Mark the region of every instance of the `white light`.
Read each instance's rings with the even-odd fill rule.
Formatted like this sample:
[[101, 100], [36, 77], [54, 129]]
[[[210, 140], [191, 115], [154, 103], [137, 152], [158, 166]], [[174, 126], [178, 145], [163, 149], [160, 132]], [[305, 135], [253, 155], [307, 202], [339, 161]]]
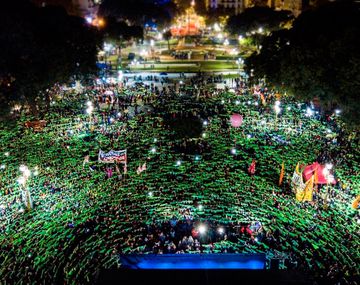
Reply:
[[153, 197], [153, 192], [150, 191], [148, 194], [149, 197]]
[[281, 102], [277, 100], [276, 102], [275, 100], [275, 106], [280, 106]]
[[238, 39], [239, 41], [243, 40], [243, 36], [241, 35], [239, 35]]
[[221, 103], [224, 104], [226, 102], [223, 100], [221, 100]]
[[153, 140], [155, 144], [157, 142], [157, 138], [153, 138], [155, 139]]
[[235, 102], [236, 105], [239, 105], [240, 103], [239, 99], [238, 101], [237, 99]]
[[90, 24], [91, 24], [93, 20], [92, 19], [92, 18], [88, 16], [88, 17], [85, 18], [87, 23]]
[[288, 108], [287, 106], [287, 110], [290, 111], [291, 109], [290, 105]]
[[258, 102], [255, 102], [254, 105], [257, 106], [258, 106]]
[[6, 167], [6, 165], [2, 164], [0, 167], [1, 169], [5, 169]]
[[265, 120], [261, 120], [260, 124], [261, 123], [263, 125], [267, 124], [266, 123], [266, 121]]
[[229, 40], [227, 39], [225, 39], [224, 44], [226, 46], [230, 45], [229, 44]]
[[93, 110], [93, 108], [94, 107], [90, 106], [86, 109], [86, 113], [89, 114], [91, 114]]
[[118, 71], [118, 80], [120, 80], [120, 82], [123, 78], [123, 73], [120, 69], [120, 71]]
[[203, 123], [204, 126], [207, 126], [208, 124], [209, 123], [205, 120]]
[[224, 234], [224, 232], [225, 232], [223, 227], [219, 227], [217, 230], [219, 234]]
[[206, 133], [203, 133], [202, 136], [204, 138], [206, 138]]
[[336, 115], [339, 115], [341, 112], [341, 110], [337, 109], [335, 111]]
[[37, 170], [34, 171], [34, 176], [37, 176], [39, 173], [39, 171]]
[[120, 111], [118, 114], [117, 112], [117, 116], [120, 117], [122, 117], [120, 116], [122, 115]]
[[205, 234], [207, 229], [205, 225], [203, 225], [203, 224], [199, 226], [198, 229], [199, 233], [201, 234]]
[[176, 163], [177, 166], [180, 166], [181, 165], [181, 161], [179, 159]]
[[25, 169], [23, 173], [24, 177], [28, 178], [26, 177], [30, 177], [31, 173], [32, 172], [28, 169], [26, 169], [26, 171]]
[[179, 83], [179, 84], [183, 84], [183, 83], [182, 79]]
[[199, 205], [198, 208], [200, 211], [203, 210], [203, 205]]
[[150, 45], [153, 46], [155, 45], [155, 43], [153, 39], [150, 40]]
[[156, 153], [156, 148], [154, 146], [151, 150], [152, 153]]
[[258, 238], [256, 236], [254, 240], [256, 241], [254, 242], [258, 242]]
[[333, 168], [333, 164], [330, 163], [326, 163], [325, 166], [325, 168], [329, 170]]
[[8, 157], [10, 154], [9, 152], [5, 152], [5, 154], [4, 155]]
[[249, 139], [252, 137], [251, 134], [248, 134], [247, 137]]
[[277, 104], [276, 106], [275, 104], [274, 109], [277, 115], [278, 114], [279, 114], [281, 110], [281, 109]]
[[110, 121], [111, 123], [114, 122], [114, 118], [110, 118]]
[[307, 107], [306, 111], [306, 115], [308, 116], [312, 116], [314, 112], [313, 111], [311, 108]]
[[196, 162], [197, 161], [201, 159], [200, 158], [197, 154], [195, 157]]
[[19, 177], [17, 180], [18, 183], [24, 185], [25, 183], [25, 178], [23, 177]]
[[23, 165], [20, 165], [19, 169], [22, 173], [23, 172], [28, 169], [27, 166]]
[[237, 151], [236, 148], [232, 148], [231, 151], [231, 153], [235, 155]]

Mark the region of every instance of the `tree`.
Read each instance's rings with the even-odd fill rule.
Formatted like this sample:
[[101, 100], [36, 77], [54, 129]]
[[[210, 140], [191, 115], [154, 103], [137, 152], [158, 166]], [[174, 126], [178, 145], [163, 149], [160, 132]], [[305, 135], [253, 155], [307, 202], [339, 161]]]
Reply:
[[45, 102], [48, 107], [50, 102], [49, 94], [46, 90], [50, 88], [56, 83], [65, 83], [73, 76], [97, 72], [96, 65], [97, 52], [102, 40], [95, 31], [85, 23], [83, 19], [67, 15], [64, 9], [56, 7], [37, 8], [27, 1], [17, 0], [4, 3], [0, 12], [0, 51], [2, 56], [0, 60], [0, 78], [12, 78], [11, 85], [0, 89], [5, 96], [5, 104], [14, 101], [28, 104], [35, 115]]
[[114, 18], [113, 17], [109, 17], [104, 19], [106, 24], [103, 30], [102, 31], [104, 36], [106, 40], [112, 42], [116, 45], [117, 45], [120, 51], [123, 43], [123, 40], [127, 41], [131, 39], [143, 39], [143, 28], [139, 26], [129, 26], [126, 22], [122, 21], [118, 21]]
[[298, 99], [310, 101], [317, 98], [320, 102], [324, 112], [333, 112], [336, 107], [342, 109], [342, 118], [349, 123], [355, 125], [360, 124], [360, 54], [358, 50], [360, 45], [360, 13], [358, 4], [347, 2], [335, 2], [301, 14], [295, 21], [292, 29], [288, 31], [281, 31], [274, 33], [263, 42], [261, 52], [250, 57], [246, 62], [247, 68], [255, 70], [254, 75], [258, 78], [265, 76], [271, 84], [292, 94]]
[[172, 31], [168, 30], [163, 34], [163, 38], [167, 41], [168, 46], [168, 50], [170, 50], [170, 40], [172, 36], [171, 32]]
[[230, 17], [227, 23], [226, 28], [231, 34], [243, 34], [250, 33], [253, 31], [258, 31], [260, 27], [262, 30], [272, 31], [279, 30], [282, 24], [291, 21], [293, 17], [290, 11], [275, 11], [270, 8], [266, 7], [254, 7], [252, 8], [246, 9], [242, 14], [236, 15]]

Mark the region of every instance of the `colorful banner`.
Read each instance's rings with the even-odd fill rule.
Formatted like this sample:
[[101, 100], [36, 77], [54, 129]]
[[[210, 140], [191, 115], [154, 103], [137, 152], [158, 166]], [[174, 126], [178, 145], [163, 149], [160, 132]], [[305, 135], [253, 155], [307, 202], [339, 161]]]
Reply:
[[106, 153], [101, 150], [100, 149], [98, 157], [98, 161], [102, 163], [125, 163], [126, 165], [127, 159], [127, 151], [125, 150], [116, 151], [112, 150]]
[[306, 183], [304, 188], [303, 190], [299, 188], [297, 189], [296, 196], [296, 200], [300, 202], [311, 201], [312, 201], [313, 196], [314, 180], [314, 174]]

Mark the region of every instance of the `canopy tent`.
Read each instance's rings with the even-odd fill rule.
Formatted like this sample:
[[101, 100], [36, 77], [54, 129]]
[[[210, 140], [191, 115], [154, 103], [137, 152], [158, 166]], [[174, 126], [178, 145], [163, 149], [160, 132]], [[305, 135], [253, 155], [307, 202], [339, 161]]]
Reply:
[[330, 175], [328, 176], [329, 182], [327, 180], [324, 173], [325, 165], [322, 165], [317, 162], [312, 163], [314, 164], [308, 165], [306, 166], [302, 174], [303, 174], [303, 177], [304, 181], [308, 181], [315, 173], [316, 170], [317, 172], [317, 184], [336, 184], [336, 181], [331, 173], [329, 173]]

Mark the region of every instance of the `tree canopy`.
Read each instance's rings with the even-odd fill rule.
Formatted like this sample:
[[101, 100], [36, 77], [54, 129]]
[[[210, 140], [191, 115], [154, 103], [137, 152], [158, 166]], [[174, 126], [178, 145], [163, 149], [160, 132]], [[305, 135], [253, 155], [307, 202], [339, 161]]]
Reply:
[[123, 21], [119, 21], [113, 17], [109, 17], [104, 19], [106, 24], [103, 31], [104, 31], [105, 36], [106, 36], [111, 39], [116, 41], [120, 39], [129, 40], [132, 38], [142, 39], [143, 37], [143, 28], [140, 26], [131, 26], [127, 24], [127, 23]]
[[299, 99], [306, 100], [319, 99], [324, 111], [332, 111], [336, 108], [341, 108], [343, 119], [349, 123], [356, 125], [360, 124], [360, 55], [359, 51], [360, 41], [360, 14], [359, 5], [351, 2], [334, 2], [311, 11], [305, 12], [297, 18], [291, 30], [275, 32], [263, 41], [261, 52], [250, 57], [246, 62], [248, 70], [254, 69], [254, 75], [259, 78], [264, 76], [275, 86], [295, 95]]
[[[0, 51], [1, 55], [0, 62], [0, 93], [5, 104], [11, 101], [19, 101], [28, 103], [34, 112], [39, 106], [39, 101], [44, 100], [49, 102], [45, 91], [56, 83], [62, 83], [68, 81], [71, 76], [78, 74], [88, 74], [96, 71], [96, 59], [98, 48], [101, 44], [101, 40], [96, 31], [86, 24], [83, 19], [67, 15], [63, 8], [49, 6], [45, 8], [39, 8], [24, 0], [18, 0], [5, 2], [0, 12]], [[39, 96], [42, 91], [45, 96]]]
[[146, 22], [155, 20], [157, 24], [161, 25], [169, 23], [173, 17], [173, 13], [175, 13], [176, 7], [172, 2], [168, 2], [164, 1], [157, 2], [146, 0], [124, 0], [120, 1], [116, 0], [104, 0], [101, 4], [99, 8], [99, 15], [105, 17], [112, 17], [118, 20], [123, 21], [128, 21], [135, 25], [144, 25]]
[[290, 11], [276, 11], [270, 8], [266, 7], [253, 7], [248, 9], [247, 9], [242, 13], [238, 15], [234, 15], [229, 18], [227, 23], [226, 28], [230, 33], [235, 34], [243, 34], [250, 33], [255, 30], [257, 31], [260, 28], [270, 31], [279, 30], [282, 24], [294, 19]]

